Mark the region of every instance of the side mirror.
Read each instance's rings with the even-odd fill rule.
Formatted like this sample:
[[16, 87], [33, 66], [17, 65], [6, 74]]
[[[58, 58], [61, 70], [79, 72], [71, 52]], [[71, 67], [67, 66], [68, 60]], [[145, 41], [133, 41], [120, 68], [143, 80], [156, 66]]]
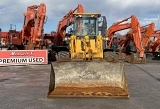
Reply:
[[99, 19], [98, 24], [99, 22], [98, 27], [98, 31], [102, 34], [100, 35], [105, 36], [105, 34], [107, 27], [107, 21], [105, 16], [101, 16]]
[[71, 27], [69, 30], [70, 35], [71, 34], [73, 34], [73, 29]]

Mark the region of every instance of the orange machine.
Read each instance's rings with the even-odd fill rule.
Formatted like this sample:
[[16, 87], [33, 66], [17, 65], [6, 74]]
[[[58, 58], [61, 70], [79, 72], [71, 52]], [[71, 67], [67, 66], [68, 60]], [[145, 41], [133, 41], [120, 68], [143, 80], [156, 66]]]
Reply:
[[59, 21], [56, 33], [55, 41], [54, 41], [56, 46], [57, 44], [59, 46], [64, 44], [63, 41], [63, 37], [65, 37], [66, 29], [66, 28], [72, 24], [74, 20], [72, 17], [72, 16], [75, 12], [78, 13], [84, 13], [84, 11], [83, 6], [79, 4], [78, 7], [73, 10], [70, 10], [69, 13], [68, 13], [63, 17], [61, 21]]
[[[127, 33], [126, 37], [123, 37], [125, 38], [121, 40], [119, 44], [122, 46], [124, 46], [125, 43], [125, 46], [129, 46], [129, 44], [132, 40], [133, 41], [136, 48], [137, 53], [138, 51], [138, 57], [137, 54], [133, 53], [130, 53], [132, 54], [127, 56], [127, 60], [132, 63], [145, 63], [145, 58], [144, 49], [142, 45], [142, 38], [140, 29], [140, 25], [138, 19], [137, 20], [136, 16], [132, 15], [132, 16], [121, 21], [114, 23], [107, 31], [107, 37], [109, 38], [108, 47], [110, 49], [112, 44], [113, 38], [113, 36], [115, 32], [127, 29], [132, 29]], [[131, 20], [130, 23], [126, 21], [130, 20], [129, 19]], [[119, 56], [122, 53], [118, 53]]]
[[160, 52], [159, 48], [160, 46], [160, 30], [158, 30], [154, 31], [154, 33], [152, 34], [152, 38], [153, 36], [155, 40], [156, 37], [158, 39], [152, 42], [151, 43], [149, 47], [149, 52]]
[[10, 31], [9, 33], [10, 35], [9, 37], [12, 43], [12, 45], [13, 45], [18, 49], [32, 49], [39, 48], [40, 40], [40, 38], [43, 32], [43, 27], [45, 22], [46, 14], [46, 5], [43, 3], [39, 4], [41, 5], [36, 5], [28, 6], [27, 8], [27, 12], [24, 13], [24, 23], [22, 29], [22, 31], [18, 33], [21, 35], [17, 37], [16, 36], [12, 36], [14, 33], [14, 31]]
[[146, 52], [148, 55], [149, 56], [155, 56], [151, 59], [156, 60], [160, 60], [160, 30], [158, 30], [154, 31], [154, 32], [151, 37], [153, 38], [151, 39], [150, 40], [147, 47]]
[[[140, 29], [142, 37], [142, 45], [145, 50], [148, 45], [150, 38], [152, 35], [154, 31], [154, 27], [155, 25], [156, 24], [153, 23], [140, 27]], [[132, 36], [131, 35], [130, 36], [131, 32], [130, 30], [121, 40], [119, 44], [121, 48], [121, 50], [125, 47], [127, 46], [127, 42], [130, 40], [132, 40]]]
[[22, 41], [24, 45], [31, 45], [31, 48], [28, 49], [34, 49], [32, 48], [38, 47], [38, 45], [40, 41], [40, 36], [42, 35], [44, 23], [45, 23], [46, 11], [46, 5], [43, 3], [39, 4], [41, 5], [36, 5], [30, 6], [27, 8], [27, 12], [25, 13], [24, 14], [24, 23], [22, 31]]
[[147, 47], [151, 37], [153, 35], [154, 31], [155, 24], [154, 23], [150, 23], [152, 24], [146, 25], [141, 27], [142, 40], [142, 44], [144, 48], [145, 50], [146, 48]]

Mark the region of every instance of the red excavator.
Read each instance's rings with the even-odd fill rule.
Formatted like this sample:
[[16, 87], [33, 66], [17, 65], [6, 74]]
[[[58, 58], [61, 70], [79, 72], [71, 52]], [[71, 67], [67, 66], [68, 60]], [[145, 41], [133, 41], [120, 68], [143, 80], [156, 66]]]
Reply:
[[155, 25], [156, 24], [152, 23], [151, 24], [143, 26], [141, 28], [142, 40], [142, 44], [145, 50], [146, 50], [146, 46], [147, 47], [151, 37], [152, 37], [153, 33], [154, 33], [154, 29]]
[[[154, 29], [155, 24], [153, 23], [151, 23], [151, 24], [140, 27], [142, 38], [142, 45], [146, 52], [147, 46], [149, 41], [151, 36], [152, 36]], [[120, 51], [124, 52], [122, 51], [125, 50], [126, 50], [128, 46], [128, 45], [132, 39], [132, 38], [131, 34], [130, 36], [131, 32], [130, 30], [120, 41], [119, 45], [120, 47]], [[119, 52], [119, 54], [124, 54], [119, 56], [124, 56], [119, 58], [124, 59], [126, 58], [126, 54]]]
[[[13, 46], [10, 46], [10, 49], [13, 49], [28, 50], [26, 49], [30, 50], [38, 48], [39, 50], [40, 46], [40, 38], [43, 32], [43, 27], [45, 23], [46, 13], [46, 5], [43, 3], [39, 4], [41, 5], [36, 5], [28, 6], [27, 8], [27, 12], [24, 13], [24, 25], [23, 23], [22, 31], [20, 32], [18, 32], [14, 30], [10, 30], [9, 33], [9, 43]], [[15, 35], [16, 34], [18, 35]]]
[[46, 11], [46, 5], [43, 3], [39, 4], [41, 5], [36, 5], [28, 6], [27, 8], [27, 12], [24, 13], [24, 23], [21, 31], [12, 30], [12, 29], [8, 31], [9, 43], [10, 43], [8, 49], [11, 50], [24, 50], [47, 49], [48, 51], [48, 61], [50, 64], [50, 61], [55, 61], [55, 53], [52, 49], [53, 45], [53, 40], [55, 35], [52, 34], [50, 38], [47, 34], [45, 35], [43, 34], [43, 30], [44, 24], [45, 24], [47, 20]]
[[158, 30], [154, 31], [154, 33], [152, 35], [153, 38], [154, 36], [154, 39], [157, 39], [153, 41], [150, 45], [149, 52], [159, 52], [159, 48], [158, 48], [160, 45], [160, 30]]
[[155, 30], [157, 31], [154, 31], [153, 35], [152, 33], [153, 41], [150, 41], [149, 47], [149, 51], [148, 52], [153, 54], [154, 56], [153, 60], [160, 60], [160, 30]]
[[[127, 34], [125, 38], [120, 41], [119, 45], [121, 46], [125, 46], [126, 50], [126, 52], [129, 52], [130, 53], [131, 49], [130, 51], [131, 48], [129, 44], [131, 43], [131, 41], [135, 43], [133, 43], [136, 48], [136, 53], [133, 53], [129, 54], [128, 53], [127, 60], [131, 63], [145, 63], [146, 60], [144, 52], [144, 49], [142, 45], [142, 38], [140, 30], [140, 25], [138, 19], [137, 20], [136, 16], [133, 15], [130, 17], [115, 23], [108, 29], [106, 34], [109, 39], [108, 44], [108, 49], [111, 49], [112, 44], [113, 40], [114, 36], [113, 38], [115, 32], [127, 29], [131, 29], [130, 30]], [[111, 52], [108, 52], [108, 56], [109, 58], [113, 57], [114, 59], [115, 55], [114, 56], [112, 52]], [[121, 55], [126, 55], [120, 52], [116, 54]], [[126, 22], [129, 21], [130, 18], [130, 22]], [[124, 56], [120, 56], [118, 57], [122, 57]]]
[[[74, 20], [73, 17], [72, 17], [75, 12], [78, 13], [84, 13], [84, 10], [82, 5], [78, 5], [78, 7], [76, 9], [68, 11], [70, 12], [66, 14], [61, 20], [62, 21], [59, 21], [56, 33], [55, 42], [54, 40], [55, 44], [55, 45], [60, 46], [64, 45], [63, 37], [64, 38], [66, 34], [66, 28], [72, 24], [73, 24]], [[80, 21], [79, 23], [81, 23]]]

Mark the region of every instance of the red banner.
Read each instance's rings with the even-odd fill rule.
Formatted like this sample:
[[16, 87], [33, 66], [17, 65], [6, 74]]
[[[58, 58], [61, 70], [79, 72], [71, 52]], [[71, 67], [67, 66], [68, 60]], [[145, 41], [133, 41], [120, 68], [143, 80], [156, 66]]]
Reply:
[[0, 66], [16, 65], [22, 65], [37, 64], [47, 64], [48, 62], [48, 55], [47, 50], [0, 50]]

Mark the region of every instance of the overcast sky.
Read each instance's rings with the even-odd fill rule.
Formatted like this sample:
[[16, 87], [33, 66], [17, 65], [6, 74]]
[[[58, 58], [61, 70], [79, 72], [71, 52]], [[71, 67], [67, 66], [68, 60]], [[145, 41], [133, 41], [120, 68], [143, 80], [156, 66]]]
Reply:
[[158, 17], [158, 14], [160, 14], [160, 0], [3, 0], [3, 2], [0, 2], [0, 26], [2, 29], [2, 31], [8, 31], [10, 28], [10, 24], [12, 24], [16, 25], [16, 28], [19, 32], [22, 28], [23, 20], [24, 20], [23, 13], [27, 11], [27, 6], [35, 5], [39, 5], [41, 3], [45, 3], [47, 7], [47, 14], [48, 18], [47, 22], [44, 27], [45, 33], [50, 33], [51, 31], [55, 31], [57, 27], [58, 21], [60, 21], [65, 14], [69, 12], [69, 10], [74, 9], [79, 5], [77, 4], [82, 4], [84, 8], [85, 12], [95, 12], [100, 13], [105, 16], [106, 16], [108, 24], [108, 27], [112, 25], [113, 23], [118, 21], [129, 17], [132, 15], [136, 15], [141, 25], [145, 25], [154, 22], [156, 25], [157, 30], [159, 28], [160, 30], [160, 25]]

